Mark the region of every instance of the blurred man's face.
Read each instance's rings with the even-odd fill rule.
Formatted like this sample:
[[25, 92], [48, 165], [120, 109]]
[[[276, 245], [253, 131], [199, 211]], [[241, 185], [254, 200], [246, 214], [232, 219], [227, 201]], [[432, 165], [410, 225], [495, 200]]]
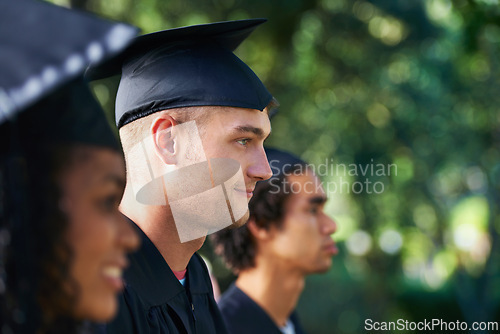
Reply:
[[287, 180], [291, 186], [291, 193], [284, 206], [284, 219], [282, 227], [273, 231], [270, 252], [276, 256], [287, 267], [305, 274], [328, 271], [332, 262], [331, 257], [339, 252], [331, 236], [336, 230], [336, 223], [324, 213], [323, 209], [327, 198], [319, 180], [310, 170], [304, 174], [287, 176]]
[[[209, 112], [213, 113], [202, 127], [201, 136], [204, 151], [207, 159], [216, 158], [228, 158], [237, 161], [241, 166], [244, 179], [244, 184], [236, 184], [231, 191], [235, 196], [244, 197], [248, 202], [253, 195], [253, 191], [257, 181], [266, 180], [272, 176], [272, 172], [268, 163], [263, 146], [264, 140], [269, 136], [271, 129], [268, 113], [259, 110], [227, 107], [206, 107], [211, 109]], [[235, 225], [240, 226], [246, 223], [249, 217], [248, 212], [237, 221]]]

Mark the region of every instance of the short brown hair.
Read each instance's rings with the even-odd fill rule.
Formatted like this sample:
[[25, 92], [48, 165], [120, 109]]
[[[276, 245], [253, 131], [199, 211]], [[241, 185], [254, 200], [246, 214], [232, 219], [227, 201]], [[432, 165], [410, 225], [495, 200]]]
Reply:
[[160, 113], [163, 114], [169, 115], [173, 118], [180, 124], [190, 121], [195, 120], [201, 130], [208, 120], [212, 113], [210, 113], [200, 107], [186, 107], [184, 108], [178, 108], [163, 110], [138, 119], [121, 127], [119, 131], [123, 149], [126, 153], [129, 150], [139, 142], [143, 140], [147, 135], [153, 121]]

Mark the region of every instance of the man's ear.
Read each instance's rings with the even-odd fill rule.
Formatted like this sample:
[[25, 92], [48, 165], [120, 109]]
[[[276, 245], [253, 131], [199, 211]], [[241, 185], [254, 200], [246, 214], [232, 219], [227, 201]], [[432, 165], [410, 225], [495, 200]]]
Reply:
[[175, 119], [168, 115], [159, 115], [153, 122], [151, 128], [151, 133], [153, 140], [156, 153], [159, 158], [166, 164], [173, 165], [177, 163], [176, 151], [175, 146], [176, 141], [174, 128], [178, 123]]
[[271, 229], [268, 229], [258, 226], [253, 218], [250, 218], [247, 223], [247, 227], [254, 238], [261, 241], [268, 240], [272, 237], [272, 233]]

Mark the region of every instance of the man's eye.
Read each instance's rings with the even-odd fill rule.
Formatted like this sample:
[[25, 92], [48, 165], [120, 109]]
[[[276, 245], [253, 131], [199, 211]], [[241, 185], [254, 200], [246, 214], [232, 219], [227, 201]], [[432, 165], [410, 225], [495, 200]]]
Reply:
[[251, 139], [241, 139], [236, 141], [243, 146], [247, 146], [250, 140]]
[[310, 213], [315, 215], [318, 214], [319, 210], [317, 207], [311, 207], [309, 211]]

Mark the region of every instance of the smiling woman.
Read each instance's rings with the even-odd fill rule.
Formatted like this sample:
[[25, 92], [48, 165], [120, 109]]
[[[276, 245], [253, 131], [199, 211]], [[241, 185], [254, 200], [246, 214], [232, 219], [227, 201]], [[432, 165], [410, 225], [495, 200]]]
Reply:
[[117, 293], [122, 287], [121, 273], [126, 264], [126, 253], [138, 247], [138, 237], [117, 208], [124, 190], [125, 176], [124, 163], [116, 137], [111, 130], [102, 109], [91, 93], [82, 73], [90, 63], [100, 63], [114, 56], [125, 47], [137, 31], [133, 28], [122, 24], [107, 22], [94, 17], [55, 6], [40, 1], [18, 0], [14, 1], [0, 1], [0, 43], [2, 50], [0, 59], [0, 332], [22, 334], [77, 333], [86, 321], [106, 321], [111, 319], [117, 311]]
[[[109, 321], [117, 311], [116, 295], [123, 287], [121, 276], [122, 270], [127, 266], [126, 253], [138, 247], [138, 237], [118, 209], [125, 182], [124, 160], [119, 151], [119, 146], [106, 121], [103, 113], [84, 82], [77, 80], [23, 112], [16, 121], [2, 125], [2, 142], [11, 144], [2, 146], [1, 162], [2, 180], [10, 183], [5, 189], [3, 201], [5, 210], [1, 222], [2, 231], [10, 236], [11, 242], [6, 244], [2, 253], [6, 255], [7, 283], [7, 294], [16, 304], [12, 308], [5, 302], [2, 324], [10, 323], [15, 333], [74, 333], [84, 320]], [[93, 124], [87, 129], [84, 124]]]
[[136, 248], [138, 244], [138, 239], [125, 219], [117, 209], [123, 192], [125, 180], [123, 159], [115, 151], [87, 146], [73, 148], [72, 165], [60, 177], [63, 196], [58, 203], [67, 217], [69, 224], [66, 234], [67, 242], [72, 246], [73, 258], [69, 268], [70, 276], [77, 285], [70, 293], [77, 296], [71, 312], [76, 318], [103, 321], [109, 320], [115, 313], [117, 309], [116, 293], [123, 289], [122, 272], [127, 263], [124, 250]]

